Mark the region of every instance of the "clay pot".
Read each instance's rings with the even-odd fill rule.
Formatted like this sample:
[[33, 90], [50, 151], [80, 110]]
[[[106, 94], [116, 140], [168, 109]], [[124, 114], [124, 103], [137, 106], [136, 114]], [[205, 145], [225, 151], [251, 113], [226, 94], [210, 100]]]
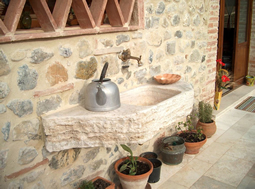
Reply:
[[147, 173], [140, 175], [127, 175], [120, 172], [119, 172], [118, 168], [121, 163], [127, 159], [129, 158], [127, 157], [123, 158], [122, 158], [117, 161], [114, 166], [115, 171], [119, 177], [121, 185], [123, 189], [145, 189], [146, 185], [147, 185], [148, 179], [153, 170], [153, 164], [147, 159], [139, 156], [137, 161], [139, 161], [147, 163], [149, 165], [150, 169]]
[[[188, 154], [195, 154], [199, 153], [201, 147], [206, 143], [207, 139], [206, 135], [204, 134], [202, 134], [206, 137], [205, 138], [203, 141], [197, 142], [186, 142], [186, 140], [184, 144], [186, 148], [186, 149], [185, 153]], [[178, 136], [183, 132], [178, 132], [177, 134]], [[196, 130], [192, 130], [192, 132], [196, 132]], [[184, 139], [185, 141], [185, 138]]]
[[208, 138], [209, 138], [215, 133], [217, 128], [216, 127], [216, 126], [214, 119], [212, 123], [205, 123], [198, 121], [196, 127], [197, 128], [202, 128], [203, 132], [206, 136]]
[[111, 185], [105, 188], [108, 189], [115, 189], [115, 183], [112, 182], [102, 177], [98, 176], [96, 177], [91, 181], [94, 182], [99, 179], [103, 180], [103, 181], [108, 183]]
[[185, 153], [188, 154], [195, 154], [199, 153], [201, 147], [206, 143], [207, 139], [206, 137], [203, 141], [197, 142], [186, 142], [184, 143], [186, 148], [186, 149]]

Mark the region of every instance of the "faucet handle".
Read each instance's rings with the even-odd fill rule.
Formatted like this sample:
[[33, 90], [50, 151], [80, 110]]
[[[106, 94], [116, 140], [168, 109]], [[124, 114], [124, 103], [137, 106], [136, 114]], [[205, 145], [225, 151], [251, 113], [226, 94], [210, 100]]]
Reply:
[[143, 64], [141, 61], [141, 57], [142, 56], [138, 57], [131, 56], [131, 52], [130, 49], [126, 49], [128, 50], [123, 50], [123, 52], [117, 57], [120, 59], [124, 62], [125, 62], [129, 59], [134, 59], [138, 61], [138, 66], [142, 66]]

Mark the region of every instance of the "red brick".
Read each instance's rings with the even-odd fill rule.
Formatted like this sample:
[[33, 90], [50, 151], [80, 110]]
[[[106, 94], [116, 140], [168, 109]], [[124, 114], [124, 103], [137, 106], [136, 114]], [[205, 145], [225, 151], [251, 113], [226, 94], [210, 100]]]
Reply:
[[211, 5], [211, 8], [214, 9], [219, 9], [219, 5]]
[[214, 46], [217, 45], [217, 41], [211, 41], [207, 43], [209, 47], [210, 46]]
[[208, 32], [210, 34], [218, 34], [218, 29], [216, 28], [212, 29], [209, 29]]
[[12, 179], [24, 174], [30, 172], [32, 170], [33, 170], [38, 167], [42, 165], [48, 164], [49, 160], [47, 158], [43, 160], [42, 161], [37, 163], [33, 166], [25, 168], [19, 171], [13, 173], [7, 176], [5, 176], [5, 180], [8, 179]]
[[53, 94], [60, 93], [64, 91], [66, 91], [74, 88], [74, 84], [72, 83], [71, 83], [55, 88], [50, 88], [46, 90], [42, 91], [35, 91], [34, 93], [34, 97], [38, 97], [45, 96]]
[[219, 18], [217, 17], [211, 17], [210, 16], [209, 21], [217, 21], [218, 23]]
[[212, 58], [216, 57], [216, 52], [211, 52], [213, 53], [209, 53], [207, 56], [208, 58]]
[[209, 23], [208, 26], [208, 28], [210, 28], [214, 27], [214, 24], [213, 23]]

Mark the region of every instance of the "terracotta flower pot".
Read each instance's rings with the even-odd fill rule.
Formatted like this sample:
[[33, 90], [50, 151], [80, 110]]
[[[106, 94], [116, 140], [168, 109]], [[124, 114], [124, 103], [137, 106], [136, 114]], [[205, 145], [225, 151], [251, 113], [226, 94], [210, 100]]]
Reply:
[[215, 134], [217, 128], [216, 127], [216, 126], [214, 119], [212, 123], [205, 123], [198, 121], [196, 127], [197, 128], [202, 128], [203, 132], [206, 136], [208, 138], [209, 138], [214, 134]]
[[207, 139], [206, 137], [203, 141], [197, 142], [186, 142], [184, 143], [186, 148], [186, 149], [185, 153], [188, 154], [195, 154], [199, 153], [201, 147], [206, 143]]
[[123, 189], [145, 189], [146, 185], [147, 185], [148, 179], [153, 170], [153, 165], [148, 159], [141, 157], [139, 157], [137, 161], [139, 161], [147, 163], [149, 165], [150, 169], [147, 173], [140, 175], [127, 175], [120, 172], [119, 171], [118, 169], [120, 164], [127, 159], [129, 158], [127, 157], [123, 158], [122, 158], [117, 161], [114, 166], [115, 171], [119, 177], [120, 181], [121, 184]]
[[102, 181], [106, 182], [110, 184], [107, 188], [106, 186], [106, 189], [115, 189], [115, 183], [114, 183], [110, 181], [105, 179], [105, 178], [98, 176], [96, 177], [91, 181], [94, 182], [99, 179], [104, 180]]
[[[188, 154], [195, 154], [199, 153], [201, 147], [206, 143], [207, 139], [206, 135], [204, 133], [205, 139], [203, 141], [197, 142], [189, 142], [185, 141], [184, 145], [185, 145], [186, 149], [185, 153]], [[178, 132], [177, 134], [178, 136], [183, 132]], [[196, 132], [196, 130], [192, 130], [192, 132]], [[185, 140], [185, 138], [183, 139]]]

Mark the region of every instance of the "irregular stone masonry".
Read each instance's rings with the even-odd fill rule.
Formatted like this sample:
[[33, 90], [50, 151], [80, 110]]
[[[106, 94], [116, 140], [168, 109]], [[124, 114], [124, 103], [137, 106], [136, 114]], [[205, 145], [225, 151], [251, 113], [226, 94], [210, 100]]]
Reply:
[[[90, 81], [100, 77], [100, 72], [105, 62], [109, 62], [107, 77], [117, 84], [121, 92], [146, 84], [154, 82], [152, 76], [163, 73], [174, 73], [182, 76], [181, 80], [191, 84], [194, 92], [194, 108], [198, 101], [205, 99], [212, 102], [214, 93], [215, 64], [217, 49], [219, 1], [210, 1], [198, 0], [194, 1], [174, 0], [146, 0], [139, 9], [144, 17], [143, 29], [136, 31], [128, 31], [119, 26], [118, 31], [106, 26], [97, 30], [86, 30], [91, 33], [100, 32], [96, 35], [84, 35], [79, 27], [61, 32], [41, 32], [31, 35], [25, 29], [23, 34], [15, 33], [15, 39], [11, 35], [1, 36], [0, 59], [0, 139], [2, 143], [0, 151], [0, 188], [61, 188], [63, 183], [65, 188], [74, 188], [80, 180], [91, 179], [95, 176], [99, 175], [110, 178], [115, 178], [114, 172], [111, 166], [119, 157], [123, 157], [125, 153], [114, 140], [120, 139], [132, 148], [133, 152], [137, 155], [144, 151], [157, 149], [161, 137], [172, 134], [175, 130], [173, 122], [183, 119], [192, 107], [173, 112], [171, 108], [166, 111], [163, 106], [149, 111], [141, 117], [113, 117], [111, 122], [106, 122], [102, 119], [93, 117], [94, 121], [100, 121], [99, 126], [93, 126], [92, 122], [79, 118], [74, 126], [67, 126], [68, 119], [62, 121], [65, 126], [61, 126], [61, 116], [57, 121], [59, 125], [50, 125], [45, 136], [41, 115], [49, 114], [65, 111], [67, 115], [72, 115], [76, 112], [69, 112], [70, 108], [78, 105], [84, 98], [84, 90]], [[92, 142], [85, 145], [98, 146], [104, 145], [109, 147], [83, 148], [72, 158], [68, 155], [62, 156], [55, 152], [46, 151], [45, 141], [49, 140], [49, 147], [53, 149], [56, 141], [56, 150], [65, 148], [61, 145], [61, 138], [65, 141], [66, 149], [76, 145], [75, 141], [84, 141], [85, 135]], [[133, 56], [142, 56], [143, 67], [138, 67], [136, 61], [132, 60], [123, 63], [117, 55], [128, 48]], [[53, 157], [58, 162], [66, 166], [55, 169], [48, 166]], [[177, 101], [170, 105], [174, 107], [179, 103], [181, 109], [187, 96], [179, 96]], [[13, 43], [4, 43], [3, 40], [24, 40], [24, 35], [32, 37], [30, 41], [21, 41]], [[31, 148], [31, 155], [25, 153], [19, 155], [20, 149]], [[121, 127], [125, 121], [134, 127]], [[157, 113], [157, 120], [152, 120], [149, 116]], [[105, 136], [99, 132], [101, 128], [109, 133]], [[52, 38], [57, 34], [70, 37]], [[52, 135], [64, 130], [67, 134]], [[32, 40], [37, 37], [43, 37], [43, 40]], [[152, 127], [151, 131], [146, 130], [144, 126]], [[136, 132], [136, 128], [142, 128], [144, 131]], [[116, 132], [121, 132], [117, 137], [112, 134]], [[85, 117], [90, 112], [83, 110]], [[122, 68], [122, 65], [129, 65], [129, 68]], [[70, 35], [77, 35], [78, 33], [83, 35], [74, 37]], [[99, 33], [104, 30], [110, 33]], [[100, 135], [102, 140], [97, 142]], [[132, 145], [127, 141], [133, 141]], [[80, 165], [84, 165], [84, 171]], [[20, 165], [19, 158], [21, 163], [28, 163]], [[133, 132], [127, 134], [128, 130]], [[139, 146], [138, 142], [144, 144]], [[58, 152], [64, 154], [63, 150]], [[128, 136], [128, 140], [123, 139]], [[75, 0], [66, 0], [70, 2]], [[66, 143], [69, 139], [70, 143]]]

